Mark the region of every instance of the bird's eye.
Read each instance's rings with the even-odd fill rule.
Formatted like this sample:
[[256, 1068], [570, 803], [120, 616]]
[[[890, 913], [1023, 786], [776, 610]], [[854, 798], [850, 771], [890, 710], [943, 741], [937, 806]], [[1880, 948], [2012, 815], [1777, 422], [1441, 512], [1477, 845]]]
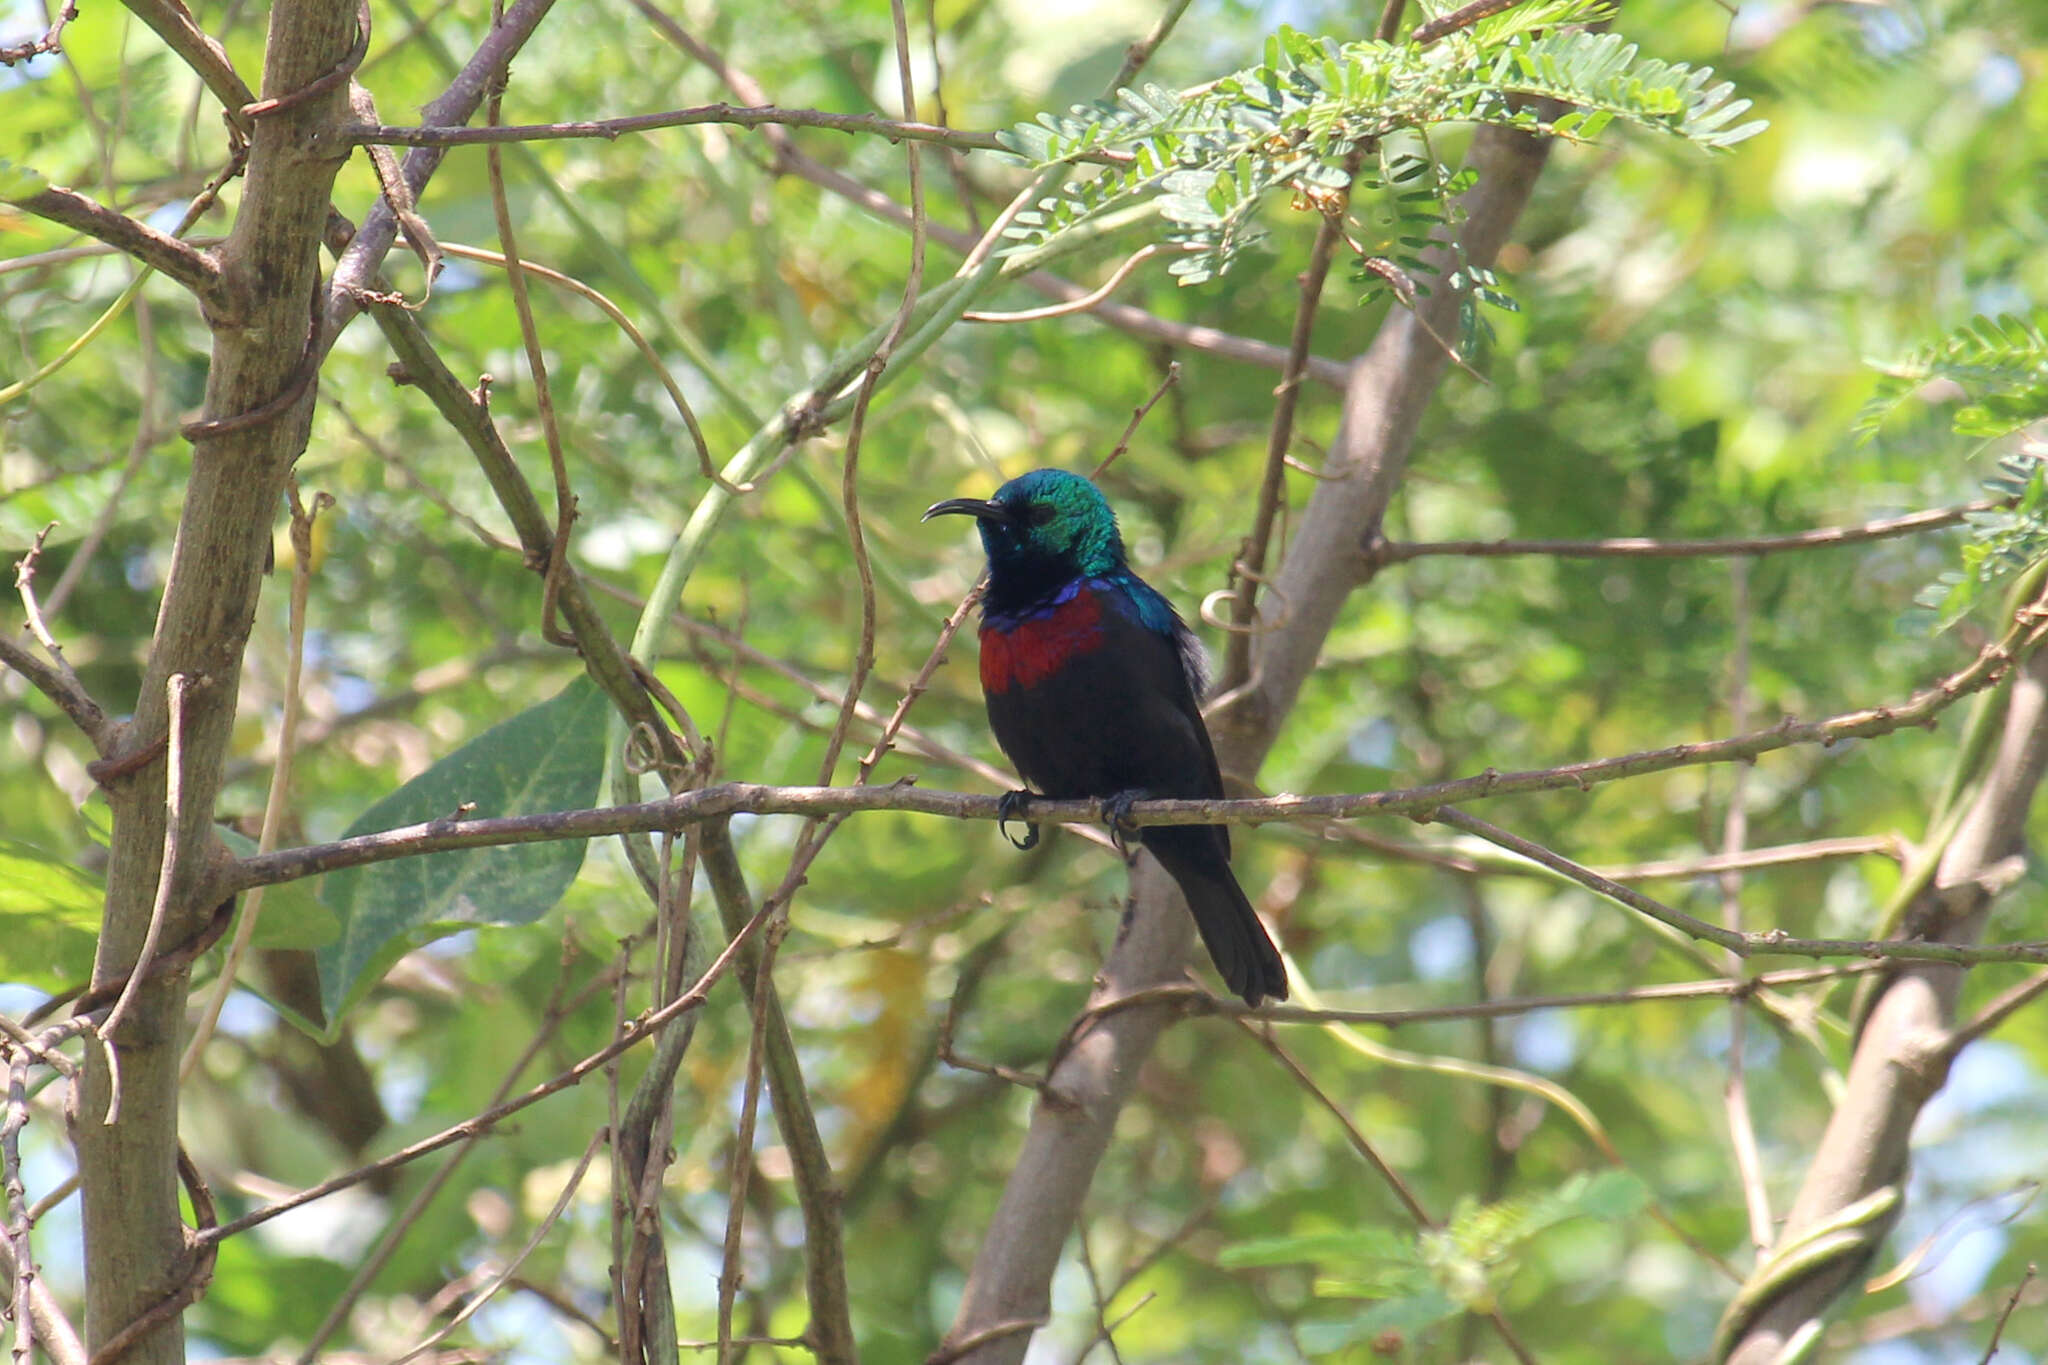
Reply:
[[1040, 503], [1031, 505], [1025, 513], [1025, 519], [1030, 526], [1042, 526], [1050, 522], [1055, 517], [1055, 509], [1049, 504]]

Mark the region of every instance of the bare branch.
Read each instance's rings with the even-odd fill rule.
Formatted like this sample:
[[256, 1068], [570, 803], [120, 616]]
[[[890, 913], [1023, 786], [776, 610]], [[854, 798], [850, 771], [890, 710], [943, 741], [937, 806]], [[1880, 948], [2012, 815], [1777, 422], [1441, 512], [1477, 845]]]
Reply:
[[2023, 1275], [2011, 1292], [1997, 1318], [1991, 1335], [1979, 1365], [1988, 1365], [1997, 1354], [2004, 1331], [2014, 1311], [2021, 1301], [2029, 1285], [2038, 1273], [2036, 1263], [2030, 1262], [2026, 1265]]
[[0, 66], [10, 66], [43, 55], [55, 54], [62, 50], [62, 34], [65, 27], [78, 16], [75, 0], [63, 0], [45, 32], [37, 38], [22, 43], [0, 47]]
[[1431, 542], [1377, 542], [1366, 551], [1371, 563], [1382, 566], [1430, 556], [1499, 557], [1541, 555], [1565, 558], [1675, 558], [1753, 555], [1854, 544], [1945, 528], [1965, 522], [1970, 516], [2013, 506], [2017, 499], [2002, 498], [1931, 510], [1849, 526], [1821, 528], [1783, 535], [1741, 538], [1664, 539], [1629, 537], [1584, 541], [1562, 540], [1474, 540]]
[[612, 140], [626, 134], [689, 126], [719, 125], [749, 128], [768, 126], [819, 128], [845, 133], [878, 135], [892, 142], [927, 142], [962, 150], [1007, 151], [996, 135], [865, 114], [845, 114], [813, 109], [790, 109], [769, 105], [743, 106], [723, 103], [608, 119], [526, 125], [468, 126], [356, 126], [340, 135], [350, 145], [391, 145], [441, 148], [466, 145], [595, 138]]
[[1004, 312], [970, 310], [962, 314], [962, 321], [994, 324], [1031, 322], [1090, 311], [1105, 301], [1137, 267], [1160, 252], [1161, 248], [1157, 243], [1148, 243], [1136, 251], [1120, 265], [1103, 284], [1076, 299], [1035, 309]]
[[1350, 203], [1350, 182], [1357, 174], [1367, 150], [1364, 143], [1352, 147], [1345, 155], [1345, 186], [1329, 204], [1318, 204], [1321, 219], [1308, 264], [1299, 279], [1299, 293], [1285, 366], [1278, 386], [1257, 502], [1250, 530], [1230, 573], [1231, 608], [1220, 687], [1229, 691], [1247, 682], [1250, 665], [1250, 628], [1256, 613], [1257, 592], [1264, 579], [1273, 527], [1283, 501], [1286, 460], [1293, 443], [1295, 416], [1321, 298], [1339, 241], [1345, 237], [1343, 220]]
[[11, 200], [20, 208], [74, 230], [93, 236], [187, 287], [203, 299], [213, 297], [219, 289], [222, 274], [211, 254], [61, 186], [49, 186], [34, 194]]
[[[1854, 1288], [1872, 1247], [1898, 1214], [1913, 1122], [1944, 1083], [1957, 1045], [1953, 1019], [1963, 976], [1958, 965], [1923, 961], [1880, 976], [1879, 993], [1865, 1015], [1846, 1084], [1784, 1223], [1772, 1255], [1760, 1264], [1724, 1315], [1717, 1337], [1716, 1360], [1748, 1365], [1779, 1359], [1787, 1344], [1818, 1331], [1840, 1296]], [[2017, 675], [2007, 699], [2003, 734], [1995, 758], [1927, 884], [1908, 911], [1905, 931], [1956, 949], [1977, 942], [2004, 883], [1999, 870], [2024, 849], [2027, 818], [2048, 763], [2048, 656], [2035, 655]], [[2007, 993], [1993, 1009], [2022, 1000], [2037, 986], [2031, 979]]]
[[[489, 86], [501, 76], [551, 8], [555, 0], [519, 0], [504, 12], [503, 22], [489, 28], [469, 61], [443, 94], [421, 111], [428, 126], [463, 125], [481, 107]], [[323, 344], [329, 346], [363, 305], [364, 297], [397, 235], [400, 221], [390, 204], [380, 201], [368, 214], [337, 265], [329, 291]], [[439, 165], [446, 149], [422, 146], [404, 158], [403, 175], [416, 201]]]
[[233, 69], [224, 48], [201, 29], [189, 10], [178, 0], [124, 0], [125, 6], [153, 30], [197, 74], [222, 105], [230, 124], [245, 133], [251, 124], [243, 109], [256, 101], [256, 95]]
[[[1425, 816], [1453, 803], [1541, 790], [1588, 789], [1592, 784], [1698, 764], [1743, 760], [1803, 742], [1830, 745], [1846, 738], [1872, 736], [1927, 722], [1963, 696], [1991, 685], [2005, 673], [2016, 649], [2026, 649], [2047, 626], [2023, 625], [1983, 650], [1971, 665], [1898, 707], [1870, 708], [1811, 723], [1788, 719], [1767, 729], [1729, 738], [1515, 773], [1485, 772], [1474, 776], [1389, 792], [1245, 799], [1139, 801], [1129, 808], [1133, 825], [1218, 823], [1239, 824], [1343, 818], [1368, 814]], [[994, 820], [999, 799], [992, 795], [927, 790], [900, 783], [886, 787], [782, 787], [729, 783], [684, 793], [667, 800], [598, 809], [485, 819], [449, 819], [245, 859], [223, 877], [222, 894], [356, 865], [448, 849], [666, 830], [738, 813], [825, 816], [875, 810], [908, 811], [965, 820]], [[1050, 823], [1092, 823], [1100, 818], [1096, 802], [1034, 799], [1015, 814]], [[1709, 940], [1729, 932], [1707, 925]]]
[[75, 678], [43, 661], [10, 635], [0, 633], [0, 662], [20, 674], [60, 708], [100, 754], [104, 754], [118, 727]]

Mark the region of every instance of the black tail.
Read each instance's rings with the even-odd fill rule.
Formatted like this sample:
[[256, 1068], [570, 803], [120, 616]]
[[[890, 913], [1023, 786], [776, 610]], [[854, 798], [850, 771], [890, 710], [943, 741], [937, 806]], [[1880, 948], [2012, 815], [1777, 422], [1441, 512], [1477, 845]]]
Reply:
[[1278, 952], [1232, 873], [1219, 826], [1155, 826], [1144, 829], [1141, 840], [1177, 882], [1186, 899], [1207, 951], [1228, 988], [1255, 1007], [1265, 998], [1285, 1000], [1288, 994], [1285, 970]]

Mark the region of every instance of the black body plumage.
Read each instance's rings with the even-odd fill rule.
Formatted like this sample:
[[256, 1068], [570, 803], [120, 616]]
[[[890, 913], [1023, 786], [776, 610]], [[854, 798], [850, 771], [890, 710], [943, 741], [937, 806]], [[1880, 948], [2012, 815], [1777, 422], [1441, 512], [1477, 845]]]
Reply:
[[[1113, 513], [1089, 480], [1060, 471], [1038, 470], [1009, 482], [990, 500], [955, 499], [935, 504], [925, 516], [956, 512], [977, 517], [990, 571], [981, 630], [981, 674], [991, 729], [1027, 784], [1052, 798], [1215, 798], [1224, 794], [1215, 752], [1197, 706], [1202, 687], [1200, 647], [1167, 601], [1128, 569]], [[1252, 1004], [1287, 995], [1284, 965], [1231, 871], [1229, 834], [1224, 826], [1150, 826], [1137, 835], [1181, 888], [1212, 961], [1230, 989]]]

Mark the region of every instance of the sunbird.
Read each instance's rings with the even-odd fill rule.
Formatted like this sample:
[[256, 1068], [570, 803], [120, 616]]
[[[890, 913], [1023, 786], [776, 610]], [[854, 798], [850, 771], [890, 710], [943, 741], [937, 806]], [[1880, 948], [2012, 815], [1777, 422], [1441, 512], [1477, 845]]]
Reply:
[[[989, 566], [980, 630], [980, 673], [989, 721], [1000, 746], [1029, 786], [1054, 799], [1100, 798], [1113, 830], [1124, 824], [1131, 801], [1146, 798], [1217, 798], [1225, 794], [1214, 749], [1198, 707], [1205, 674], [1202, 647], [1168, 601], [1131, 571], [1114, 512], [1091, 480], [1062, 470], [1036, 469], [1004, 484], [991, 499], [955, 498], [932, 504], [923, 517], [962, 513], [975, 517]], [[1288, 996], [1282, 959], [1231, 871], [1229, 831], [1222, 825], [1145, 826], [1137, 836], [1180, 886], [1214, 966], [1230, 989], [1251, 1005]], [[1028, 789], [1004, 797], [1005, 813], [1032, 794]]]

